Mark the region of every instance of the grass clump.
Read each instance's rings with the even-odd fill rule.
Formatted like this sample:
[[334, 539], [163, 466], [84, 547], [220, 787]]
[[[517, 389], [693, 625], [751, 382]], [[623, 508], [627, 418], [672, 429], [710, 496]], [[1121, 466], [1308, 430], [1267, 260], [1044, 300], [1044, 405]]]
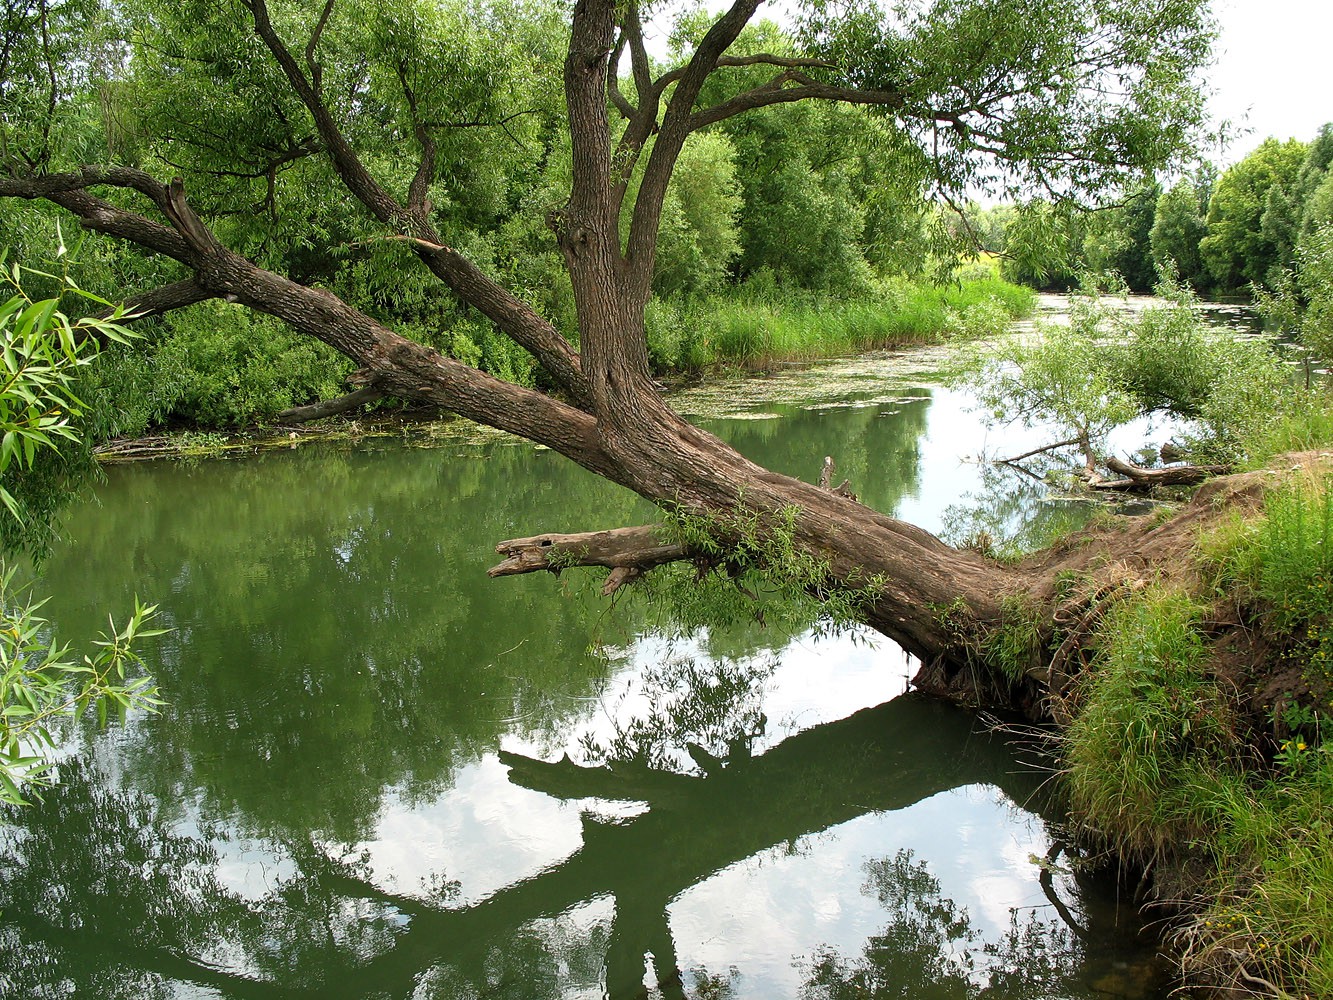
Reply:
[[1083, 687], [1081, 709], [1064, 735], [1067, 784], [1074, 809], [1090, 830], [1144, 858], [1159, 858], [1207, 833], [1208, 802], [1216, 783], [1210, 774], [1235, 755], [1234, 725], [1226, 701], [1206, 674], [1207, 648], [1198, 627], [1206, 615], [1206, 607], [1181, 590], [1154, 586], [1110, 610], [1099, 632], [1100, 647]]
[[1011, 683], [1017, 684], [1023, 681], [1029, 669], [1040, 664], [1042, 649], [1042, 637], [1039, 626], [1041, 613], [1021, 595], [1007, 595], [1001, 602], [1003, 617], [1001, 624], [992, 631], [985, 641], [982, 651], [983, 658], [998, 668]]
[[1030, 312], [1036, 302], [1033, 292], [993, 277], [974, 277], [946, 287], [903, 280], [882, 283], [874, 296], [840, 300], [784, 289], [770, 282], [754, 282], [729, 294], [690, 300], [653, 300], [649, 305], [646, 318], [650, 358], [658, 371], [695, 371], [726, 364], [758, 369], [780, 361], [804, 361], [914, 344], [937, 343], [951, 337], [975, 337], [1001, 332], [1016, 318]]
[[1272, 996], [1310, 998], [1333, 996], [1333, 825], [1333, 756], [1314, 730], [1284, 740], [1271, 776], [1254, 785], [1232, 778], [1223, 795], [1216, 796], [1214, 849], [1219, 870], [1230, 874], [1218, 880], [1212, 900], [1179, 934], [1186, 970], [1198, 970], [1232, 988]]

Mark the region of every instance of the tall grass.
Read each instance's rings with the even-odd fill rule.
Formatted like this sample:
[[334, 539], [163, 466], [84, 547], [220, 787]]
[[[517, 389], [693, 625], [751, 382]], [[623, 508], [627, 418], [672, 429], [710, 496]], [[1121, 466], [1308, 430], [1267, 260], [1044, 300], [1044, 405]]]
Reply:
[[1235, 743], [1234, 727], [1221, 694], [1204, 673], [1206, 648], [1198, 629], [1207, 609], [1181, 590], [1151, 588], [1111, 610], [1099, 633], [1101, 648], [1083, 692], [1081, 709], [1064, 735], [1067, 782], [1072, 806], [1087, 827], [1132, 854], [1153, 859], [1169, 855], [1177, 846], [1195, 839], [1208, 827], [1195, 790], [1212, 784], [1207, 774], [1230, 760]]
[[1229, 519], [1201, 542], [1205, 588], [1246, 609], [1247, 620], [1267, 635], [1272, 660], [1302, 668], [1305, 676], [1273, 709], [1270, 738], [1243, 728], [1232, 706], [1243, 693], [1219, 684], [1212, 674], [1206, 623], [1211, 607], [1181, 591], [1149, 586], [1109, 613], [1098, 633], [1099, 653], [1085, 679], [1079, 713], [1061, 739], [1071, 805], [1083, 826], [1102, 835], [1123, 854], [1149, 862], [1166, 858], [1190, 876], [1181, 882], [1181, 899], [1193, 914], [1176, 932], [1185, 971], [1236, 994], [1300, 998], [1333, 997], [1333, 743], [1330, 736], [1333, 634], [1333, 479], [1306, 474], [1269, 493], [1260, 517]]
[[1251, 420], [1242, 438], [1242, 451], [1247, 456], [1246, 465], [1251, 468], [1260, 468], [1274, 456], [1288, 452], [1314, 450], [1333, 446], [1333, 410], [1327, 390], [1322, 387], [1303, 389], [1293, 388], [1275, 399], [1276, 405], [1270, 405], [1262, 419]]
[[1295, 477], [1265, 496], [1262, 517], [1225, 523], [1203, 542], [1203, 554], [1213, 570], [1214, 590], [1230, 592], [1255, 604], [1254, 616], [1262, 622], [1269, 637], [1295, 661], [1304, 664], [1306, 683], [1316, 692], [1333, 689], [1333, 477], [1318, 479], [1309, 474]]
[[852, 300], [822, 300], [804, 293], [783, 291], [770, 287], [758, 292], [744, 287], [730, 294], [686, 302], [654, 300], [648, 310], [648, 345], [654, 365], [659, 371], [694, 371], [725, 364], [758, 369], [780, 361], [804, 361], [914, 344], [938, 343], [950, 337], [986, 335], [1002, 331], [1016, 318], [1033, 310], [1035, 293], [995, 277], [975, 278], [945, 287], [902, 281], [885, 283], [875, 297]]

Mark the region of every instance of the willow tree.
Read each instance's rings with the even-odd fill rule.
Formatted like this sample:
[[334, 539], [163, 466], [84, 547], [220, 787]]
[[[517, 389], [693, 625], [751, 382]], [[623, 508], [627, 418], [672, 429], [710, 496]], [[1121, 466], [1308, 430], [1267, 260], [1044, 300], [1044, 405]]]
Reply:
[[[171, 104], [173, 86], [187, 96], [167, 113], [122, 107], [122, 116], [160, 123], [187, 119], [213, 91], [237, 122], [212, 140], [213, 170], [192, 172], [171, 156], [176, 129], [140, 139], [139, 153], [75, 163], [50, 124], [64, 95], [49, 59], [51, 27], [65, 3], [10, 4], [16, 51], [35, 63], [20, 87], [12, 61], [7, 95], [27, 94], [6, 116], [0, 196], [49, 202], [94, 231], [175, 263], [180, 279], [125, 296], [150, 314], [218, 298], [278, 318], [354, 360], [359, 399], [374, 393], [430, 405], [532, 440], [705, 528], [669, 537], [651, 526], [503, 541], [497, 575], [580, 565], [608, 566], [607, 590], [669, 561], [690, 560], [725, 573], [745, 561], [804, 567], [802, 583], [822, 596], [855, 592], [857, 614], [924, 661], [923, 681], [939, 691], [970, 685], [985, 673], [976, 656], [1017, 598], [1043, 612], [1038, 629], [1045, 636], [1073, 611], [1059, 606], [1054, 581], [1087, 553], [1007, 568], [862, 505], [842, 491], [772, 473], [676, 414], [651, 380], [644, 328], [659, 229], [671, 177], [689, 137], [747, 112], [806, 100], [863, 104], [893, 126], [918, 187], [951, 201], [976, 188], [1068, 198], [1122, 184], [1184, 151], [1202, 120], [1196, 76], [1208, 59], [1212, 28], [1204, 0], [923, 0], [812, 2], [802, 15], [798, 53], [728, 55], [762, 0], [736, 0], [683, 47], [677, 65], [660, 65], [645, 45], [646, 6], [623, 0], [580, 0], [557, 11], [564, 25], [562, 145], [570, 157], [569, 191], [545, 218], [567, 269], [577, 310], [577, 339], [570, 338], [455, 245], [442, 207], [458, 197], [441, 152], [462, 126], [505, 146], [507, 116], [468, 114], [495, 94], [444, 53], [452, 30], [492, 39], [498, 58], [541, 60], [516, 52], [503, 3], [470, 13], [426, 2], [231, 0], [154, 5], [148, 0], [105, 7], [131, 24], [126, 47], [107, 46], [114, 75], [156, 60], [161, 86], [138, 97]], [[359, 213], [376, 238], [409, 247], [418, 266], [537, 359], [546, 389], [531, 389], [498, 380], [403, 335], [388, 313], [374, 315], [263, 264], [256, 239], [226, 241], [222, 222], [240, 210], [216, 194], [219, 183], [268, 181], [270, 201], [281, 164], [303, 158], [327, 163], [348, 212]], [[230, 146], [247, 149], [256, 130], [283, 136], [270, 163], [217, 167]], [[1032, 705], [1047, 677], [1036, 669], [1005, 692]], [[84, 73], [91, 62], [75, 53], [65, 65]], [[270, 211], [269, 225], [292, 227], [297, 221]], [[313, 225], [305, 240], [337, 239]]]

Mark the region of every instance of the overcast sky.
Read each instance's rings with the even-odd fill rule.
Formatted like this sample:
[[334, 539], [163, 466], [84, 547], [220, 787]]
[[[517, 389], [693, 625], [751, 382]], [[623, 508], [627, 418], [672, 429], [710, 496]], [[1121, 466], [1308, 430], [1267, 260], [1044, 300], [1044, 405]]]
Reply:
[[1217, 119], [1228, 119], [1252, 131], [1235, 139], [1229, 148], [1213, 155], [1223, 165], [1237, 161], [1269, 136], [1311, 141], [1322, 124], [1333, 121], [1333, 0], [1213, 0], [1222, 30], [1216, 48], [1217, 63], [1209, 75], [1213, 113]]

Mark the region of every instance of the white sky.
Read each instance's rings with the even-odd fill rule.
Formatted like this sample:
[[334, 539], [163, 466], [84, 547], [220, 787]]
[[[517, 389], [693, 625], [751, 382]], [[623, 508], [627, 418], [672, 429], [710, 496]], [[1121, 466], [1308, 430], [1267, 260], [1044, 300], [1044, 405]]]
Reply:
[[1215, 49], [1217, 62], [1208, 78], [1213, 95], [1211, 106], [1215, 119], [1227, 119], [1251, 131], [1234, 139], [1228, 148], [1214, 152], [1212, 158], [1222, 166], [1237, 161], [1270, 136], [1311, 141], [1322, 124], [1333, 121], [1333, 0], [1213, 0], [1222, 32]]

